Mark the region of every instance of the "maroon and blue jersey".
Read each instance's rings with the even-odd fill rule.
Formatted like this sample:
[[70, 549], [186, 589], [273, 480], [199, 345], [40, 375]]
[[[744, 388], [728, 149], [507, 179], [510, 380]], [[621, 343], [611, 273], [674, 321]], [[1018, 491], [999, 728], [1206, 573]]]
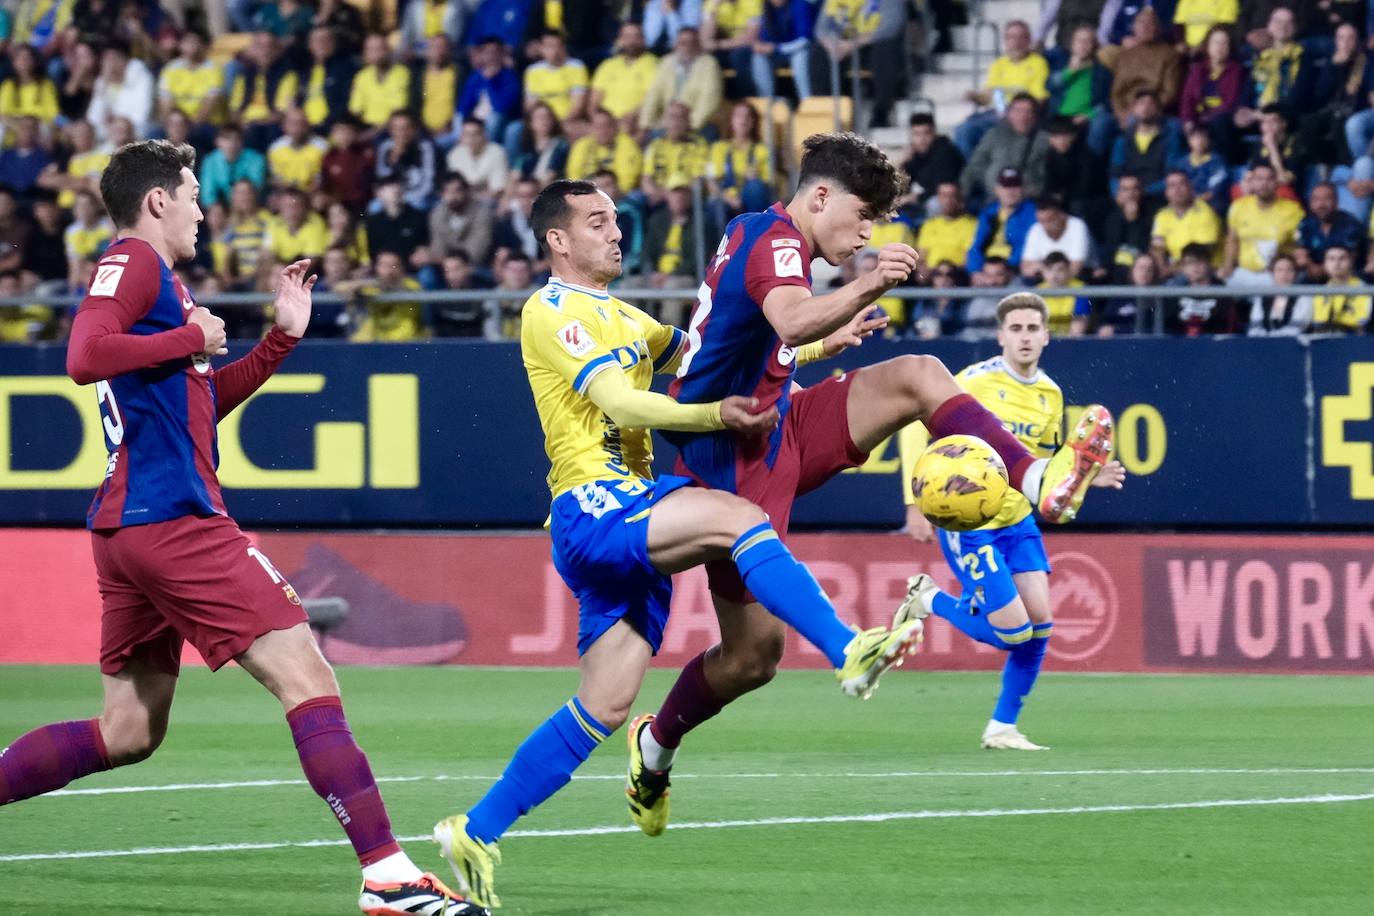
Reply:
[[[706, 403], [734, 395], [758, 398], [760, 410], [776, 405], [782, 420], [788, 414], [795, 363], [795, 348], [785, 346], [763, 312], [762, 303], [772, 289], [789, 284], [811, 289], [811, 251], [781, 203], [765, 211], [741, 215], [730, 222], [709, 267], [689, 324], [688, 339], [678, 374], [669, 391], [681, 403]], [[712, 488], [736, 491], [737, 468], [760, 461], [771, 469], [785, 428], [782, 421], [766, 440], [739, 440], [729, 430], [706, 433], [664, 433], [679, 449], [682, 468]]]
[[[109, 352], [97, 360], [90, 356], [100, 345], [111, 346], [121, 334], [146, 337], [175, 331], [164, 338], [168, 360], [98, 380], [96, 386], [108, 454], [106, 472], [88, 512], [87, 524], [90, 529], [111, 529], [159, 522], [189, 516], [226, 515], [217, 475], [216, 404], [215, 375], [208, 358], [199, 351], [204, 347], [203, 331], [186, 323], [195, 302], [176, 276], [146, 241], [129, 238], [112, 243], [96, 265], [87, 296], [81, 303], [69, 353], [69, 372], [74, 364], [87, 367], [72, 373], [79, 382], [111, 365]], [[102, 313], [81, 321], [87, 311]], [[99, 335], [89, 331], [98, 322]]]

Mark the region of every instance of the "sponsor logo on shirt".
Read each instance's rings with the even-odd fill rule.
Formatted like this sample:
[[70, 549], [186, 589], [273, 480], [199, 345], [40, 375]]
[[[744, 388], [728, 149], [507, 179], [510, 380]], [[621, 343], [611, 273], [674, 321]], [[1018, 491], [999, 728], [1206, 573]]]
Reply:
[[575, 320], [562, 327], [557, 333], [560, 344], [574, 357], [582, 357], [597, 347], [595, 341], [579, 321]]
[[787, 247], [800, 248], [800, 240], [788, 237], [778, 238], [772, 240], [771, 245], [774, 249]]
[[790, 248], [780, 248], [773, 252], [775, 275], [779, 277], [786, 277], [790, 276], [803, 277], [802, 258], [798, 249]]
[[122, 276], [125, 270], [125, 266], [110, 266], [102, 263], [97, 269], [89, 291], [90, 296], [113, 296], [116, 292]]

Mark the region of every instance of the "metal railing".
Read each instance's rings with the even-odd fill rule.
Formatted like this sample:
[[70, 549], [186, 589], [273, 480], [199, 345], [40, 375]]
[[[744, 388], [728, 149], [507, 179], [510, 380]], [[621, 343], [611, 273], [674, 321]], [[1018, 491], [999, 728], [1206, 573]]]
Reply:
[[1000, 53], [1000, 30], [996, 24], [986, 19], [978, 19], [972, 23], [972, 49], [971, 88], [976, 91], [981, 87], [981, 79], [983, 75], [982, 60], [982, 46], [981, 37], [984, 32], [990, 30], [992, 37], [990, 52], [994, 58]]

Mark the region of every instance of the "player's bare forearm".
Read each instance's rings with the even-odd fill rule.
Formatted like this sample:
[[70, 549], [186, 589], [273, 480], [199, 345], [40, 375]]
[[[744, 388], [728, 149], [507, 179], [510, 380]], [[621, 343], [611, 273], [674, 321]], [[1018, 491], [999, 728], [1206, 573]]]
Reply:
[[832, 292], [820, 296], [811, 295], [804, 287], [794, 286], [778, 287], [769, 292], [763, 304], [764, 313], [784, 344], [794, 347], [821, 340], [845, 326], [890, 288], [881, 282], [878, 274], [874, 272], [860, 277]]
[[228, 364], [215, 372], [215, 383], [217, 420], [221, 420], [260, 388], [271, 376], [294, 347], [298, 339], [288, 334], [279, 327], [274, 328], [245, 356]]
[[97, 308], [89, 308], [79, 311], [73, 323], [67, 351], [67, 374], [79, 385], [90, 384], [142, 369], [152, 368], [172, 360], [185, 358], [202, 352], [205, 347], [205, 335], [199, 327], [191, 324], [149, 335], [128, 334], [113, 313]]

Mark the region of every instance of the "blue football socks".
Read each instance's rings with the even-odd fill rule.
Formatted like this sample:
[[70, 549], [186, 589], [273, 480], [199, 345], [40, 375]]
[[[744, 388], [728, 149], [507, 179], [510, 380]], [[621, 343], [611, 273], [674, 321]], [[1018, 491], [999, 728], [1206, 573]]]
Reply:
[[550, 797], [569, 782], [572, 774], [611, 732], [591, 715], [575, 696], [528, 736], [519, 747], [497, 783], [469, 810], [468, 832], [473, 838], [486, 842], [497, 841], [516, 820]]
[[824, 653], [834, 668], [841, 669], [845, 662], [845, 648], [856, 634], [837, 617], [834, 607], [808, 569], [795, 558], [769, 523], [763, 522], [743, 533], [735, 542], [731, 555], [747, 588], [768, 611], [782, 620]]
[[1052, 623], [1034, 625], [1031, 638], [1011, 648], [1004, 665], [1001, 692], [992, 717], [997, 722], [1008, 724], [1016, 723], [1025, 698], [1033, 688], [1041, 667], [1052, 628]]

